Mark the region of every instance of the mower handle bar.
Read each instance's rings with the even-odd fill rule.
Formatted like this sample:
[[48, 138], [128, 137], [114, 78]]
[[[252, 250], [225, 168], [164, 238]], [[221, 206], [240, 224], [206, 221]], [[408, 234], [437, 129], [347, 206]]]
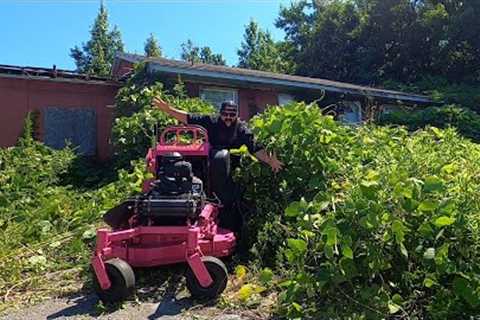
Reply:
[[201, 126], [197, 125], [182, 125], [180, 126], [171, 126], [164, 129], [160, 136], [160, 144], [167, 144], [166, 138], [167, 134], [171, 133], [175, 133], [175, 139], [174, 143], [167, 143], [170, 144], [176, 144], [180, 142], [180, 134], [191, 133], [193, 134], [193, 141], [198, 141], [202, 136], [206, 140], [203, 142], [209, 142], [207, 130]]

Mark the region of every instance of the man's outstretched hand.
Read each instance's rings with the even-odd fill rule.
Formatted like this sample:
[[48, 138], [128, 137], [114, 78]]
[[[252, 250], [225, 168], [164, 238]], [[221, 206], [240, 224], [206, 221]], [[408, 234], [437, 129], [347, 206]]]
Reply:
[[159, 97], [155, 97], [153, 100], [153, 105], [160, 109], [161, 110], [165, 112], [166, 112], [170, 111], [171, 107], [169, 104]]
[[270, 157], [270, 159], [269, 164], [273, 172], [276, 173], [283, 169], [283, 165], [285, 165], [280, 161], [278, 160], [275, 153], [273, 153]]
[[269, 154], [264, 150], [266, 149], [262, 149], [255, 153], [255, 157], [265, 163], [269, 165], [274, 173], [276, 173], [280, 171], [283, 167], [283, 163], [277, 159], [275, 152]]

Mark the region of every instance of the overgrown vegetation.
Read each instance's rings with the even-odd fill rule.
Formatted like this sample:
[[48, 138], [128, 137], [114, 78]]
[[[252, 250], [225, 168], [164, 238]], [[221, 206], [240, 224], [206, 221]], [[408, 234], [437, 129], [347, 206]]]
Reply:
[[157, 109], [152, 107], [152, 99], [158, 95], [179, 109], [191, 112], [204, 114], [214, 112], [214, 107], [207, 103], [197, 98], [186, 98], [181, 85], [176, 85], [171, 88], [169, 94], [165, 91], [162, 83], [156, 81], [155, 75], [147, 75], [143, 65], [138, 65], [136, 75], [130, 79], [126, 85], [119, 90], [116, 100], [115, 122], [112, 129], [112, 138], [115, 149], [115, 159], [118, 166], [123, 167], [128, 164], [131, 160], [140, 158], [145, 156], [146, 149], [153, 145], [162, 129], [169, 125], [177, 124], [176, 120]]
[[248, 198], [256, 203], [258, 211], [252, 225], [257, 227], [258, 235], [253, 248], [258, 260], [272, 267], [285, 281], [280, 283], [280, 312], [290, 318], [359, 318], [382, 319], [390, 315], [402, 318], [463, 319], [478, 314], [480, 306], [480, 280], [478, 266], [480, 191], [479, 177], [480, 146], [460, 137], [453, 129], [441, 130], [433, 127], [410, 134], [405, 129], [370, 126], [355, 128], [346, 127], [321, 114], [317, 107], [292, 104], [282, 108], [272, 108], [252, 121], [257, 137], [269, 148], [276, 150], [286, 167], [277, 177], [259, 163], [250, 163], [243, 169], [242, 180], [248, 188]]
[[423, 128], [429, 125], [441, 128], [453, 127], [457, 129], [460, 134], [478, 143], [480, 142], [480, 115], [467, 109], [464, 109], [454, 105], [439, 107], [432, 107], [413, 112], [403, 111], [399, 111], [386, 114], [383, 114], [379, 122], [381, 124], [386, 124], [401, 125], [405, 126], [412, 131]]
[[[451, 129], [443, 130], [431, 127], [411, 133], [405, 129], [374, 126], [356, 127], [345, 126], [322, 114], [318, 106], [293, 103], [281, 108], [272, 107], [250, 121], [256, 136], [269, 150], [275, 150], [286, 168], [276, 175], [265, 165], [245, 157], [236, 178], [247, 188], [246, 199], [256, 205], [257, 213], [249, 222], [251, 253], [250, 270], [258, 270], [258, 281], [251, 278], [238, 289], [237, 297], [243, 306], [258, 306], [265, 292], [278, 292], [277, 314], [289, 318], [367, 318], [410, 317], [439, 319], [464, 318], [478, 314], [480, 309], [479, 236], [480, 189], [479, 176], [480, 147]], [[142, 74], [142, 67], [118, 95], [113, 141], [116, 146], [116, 164], [130, 171], [120, 170], [113, 182], [79, 188], [75, 186], [74, 155], [70, 149], [55, 151], [31, 139], [31, 126], [27, 120], [26, 133], [17, 146], [0, 150], [0, 224], [5, 232], [1, 235], [0, 262], [0, 291], [6, 302], [32, 289], [41, 290], [54, 280], [58, 283], [69, 269], [78, 272], [87, 268], [95, 234], [103, 213], [131, 193], [137, 192], [145, 176], [143, 160], [130, 164], [130, 160], [144, 156], [147, 148], [155, 138], [154, 123], [160, 128], [175, 122], [150, 106], [152, 97], [160, 95], [187, 111], [211, 112], [213, 108], [197, 99], [184, 99], [179, 85], [167, 94], [154, 76]], [[473, 115], [453, 108], [443, 110], [447, 124], [460, 124]], [[236, 272], [239, 279], [245, 272], [239, 268]]]
[[0, 237], [0, 295], [4, 298], [0, 310], [8, 306], [9, 300], [24, 299], [40, 299], [45, 292], [66, 290], [71, 278], [78, 279], [79, 274], [87, 269], [97, 226], [101, 225], [101, 217], [104, 212], [114, 206], [126, 195], [139, 191], [144, 175], [144, 162], [136, 162], [131, 172], [120, 170], [116, 180], [97, 189], [80, 190], [64, 183], [65, 177], [71, 174], [71, 168], [76, 158], [72, 149], [54, 150], [31, 138], [31, 120], [28, 118], [25, 133], [16, 146], [0, 149], [0, 226], [2, 230]]

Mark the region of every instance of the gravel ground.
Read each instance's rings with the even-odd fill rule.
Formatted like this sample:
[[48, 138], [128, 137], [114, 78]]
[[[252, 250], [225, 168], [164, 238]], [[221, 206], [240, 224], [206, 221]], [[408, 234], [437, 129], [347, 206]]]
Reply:
[[102, 310], [97, 305], [98, 298], [94, 294], [84, 295], [79, 294], [73, 296], [48, 300], [40, 304], [19, 310], [11, 311], [6, 314], [0, 315], [0, 319], [11, 320], [56, 319], [67, 319], [72, 320], [83, 319], [122, 320], [131, 319], [188, 320], [242, 320], [259, 319], [246, 316], [225, 313], [220, 309], [210, 306], [194, 304], [192, 300], [188, 298], [182, 298], [178, 300], [174, 297], [164, 297], [160, 303], [146, 302], [127, 302], [115, 310]]

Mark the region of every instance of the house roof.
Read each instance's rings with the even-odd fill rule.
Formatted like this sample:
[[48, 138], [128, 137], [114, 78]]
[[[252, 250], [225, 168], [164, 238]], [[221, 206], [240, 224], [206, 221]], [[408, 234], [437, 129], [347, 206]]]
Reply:
[[0, 78], [16, 78], [27, 79], [44, 80], [61, 82], [82, 83], [106, 85], [121, 86], [122, 84], [109, 78], [88, 75], [86, 74], [81, 74], [74, 71], [61, 69], [57, 69], [55, 65], [51, 68], [31, 67], [24, 66], [2, 65], [0, 63]]
[[316, 78], [283, 74], [263, 71], [231, 67], [197, 63], [161, 58], [149, 58], [139, 55], [124, 53], [117, 54], [117, 59], [121, 59], [131, 63], [146, 62], [151, 71], [161, 72], [201, 78], [263, 85], [281, 87], [288, 89], [321, 90], [360, 97], [369, 96], [378, 99], [390, 101], [395, 103], [400, 102], [410, 104], [432, 104], [433, 102], [430, 98], [426, 96], [376, 88], [329, 80]]

